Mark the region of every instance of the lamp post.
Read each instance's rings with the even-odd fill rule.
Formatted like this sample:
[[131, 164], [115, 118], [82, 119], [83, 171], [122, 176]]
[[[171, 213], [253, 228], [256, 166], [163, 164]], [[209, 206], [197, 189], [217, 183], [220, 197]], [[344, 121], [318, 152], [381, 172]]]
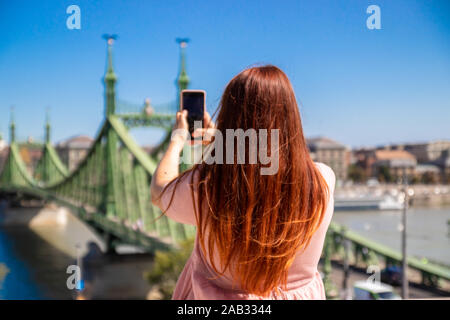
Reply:
[[407, 261], [407, 221], [408, 199], [408, 187], [406, 171], [406, 166], [403, 171], [403, 180], [404, 196], [402, 218], [402, 233], [401, 237], [402, 249], [402, 299], [408, 299], [408, 289], [407, 266], [408, 268]]

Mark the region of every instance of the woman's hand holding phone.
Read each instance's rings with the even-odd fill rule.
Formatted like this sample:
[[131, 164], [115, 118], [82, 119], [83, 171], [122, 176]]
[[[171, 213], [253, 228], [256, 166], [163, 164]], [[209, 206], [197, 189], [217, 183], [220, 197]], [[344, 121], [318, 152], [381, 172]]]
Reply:
[[[183, 110], [176, 113], [176, 121], [173, 128], [172, 141], [183, 145], [188, 139], [189, 127], [187, 119], [188, 115], [188, 110]], [[205, 110], [203, 120], [204, 128], [198, 128], [193, 132], [192, 137], [202, 137], [202, 140], [191, 140], [190, 143], [193, 144], [209, 144], [212, 140], [213, 135], [214, 137], [215, 125], [209, 113]]]
[[204, 127], [196, 129], [192, 134], [192, 138], [202, 137], [202, 140], [191, 140], [191, 144], [208, 144], [213, 141], [212, 140], [216, 128], [214, 123], [211, 117], [207, 111], [204, 112], [203, 123]]
[[184, 145], [184, 144], [188, 138], [189, 132], [189, 127], [187, 119], [188, 112], [187, 110], [183, 110], [176, 113], [176, 121], [173, 128], [172, 133], [171, 142], [178, 144]]

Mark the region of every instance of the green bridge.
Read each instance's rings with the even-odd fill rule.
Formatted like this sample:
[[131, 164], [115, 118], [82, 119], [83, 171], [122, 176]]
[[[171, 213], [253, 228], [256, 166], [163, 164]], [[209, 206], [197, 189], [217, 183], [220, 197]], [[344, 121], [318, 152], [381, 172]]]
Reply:
[[[50, 126], [47, 119], [45, 141], [42, 155], [33, 173], [30, 174], [20, 154], [19, 144], [16, 140], [14, 121], [11, 117], [9, 154], [0, 175], [0, 194], [12, 196], [24, 195], [58, 203], [71, 209], [84, 222], [103, 237], [108, 249], [112, 250], [119, 242], [136, 245], [150, 252], [175, 248], [179, 242], [195, 236], [195, 227], [177, 223], [163, 215], [159, 209], [153, 206], [150, 200], [150, 182], [161, 154], [169, 142], [176, 103], [152, 109], [148, 103], [146, 108], [130, 108], [117, 102], [115, 89], [117, 78], [113, 70], [112, 55], [112, 39], [108, 39], [107, 70], [104, 77], [105, 87], [105, 117], [94, 142], [86, 157], [73, 172], [69, 172], [58, 156], [50, 141]], [[333, 223], [328, 231], [324, 252], [324, 263], [325, 285], [328, 287], [332, 256], [342, 256], [344, 239], [351, 241], [351, 253], [355, 260], [369, 265], [374, 264], [378, 265], [381, 257], [385, 263], [401, 265], [401, 254], [383, 245], [376, 243], [338, 225]], [[410, 256], [408, 260], [408, 267], [421, 273], [423, 283], [438, 286], [440, 281], [450, 281], [450, 271], [448, 267], [436, 265]], [[137, 144], [129, 133], [130, 127], [159, 127], [167, 132], [161, 144], [148, 154]], [[181, 61], [180, 72], [177, 80], [178, 90], [188, 88], [189, 80], [185, 70], [185, 46], [181, 44]]]

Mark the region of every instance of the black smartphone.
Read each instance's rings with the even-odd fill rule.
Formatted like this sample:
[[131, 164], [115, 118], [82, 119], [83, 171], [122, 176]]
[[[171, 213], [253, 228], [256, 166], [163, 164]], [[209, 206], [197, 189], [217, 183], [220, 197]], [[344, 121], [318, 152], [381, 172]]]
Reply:
[[205, 109], [206, 101], [206, 92], [203, 90], [182, 90], [180, 100], [180, 110], [186, 109], [188, 112], [187, 121], [188, 119], [189, 131], [191, 137], [194, 130], [194, 121], [202, 121], [202, 127], [204, 126], [203, 121]]

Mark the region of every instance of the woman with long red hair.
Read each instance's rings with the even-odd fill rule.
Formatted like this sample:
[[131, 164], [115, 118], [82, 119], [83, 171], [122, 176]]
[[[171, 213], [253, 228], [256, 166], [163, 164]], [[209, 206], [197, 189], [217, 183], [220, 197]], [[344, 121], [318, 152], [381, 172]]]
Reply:
[[[246, 69], [233, 78], [226, 87], [221, 100], [216, 125], [212, 123], [210, 116], [206, 112], [204, 121], [206, 129], [198, 130], [195, 134], [200, 135], [212, 128], [222, 135], [222, 146], [230, 145], [228, 140], [237, 138], [225, 134], [227, 129], [258, 130], [267, 129], [267, 149], [272, 156], [277, 155], [277, 171], [272, 174], [261, 174], [261, 169], [271, 164], [248, 161], [254, 148], [249, 138], [245, 140], [245, 161], [225, 162], [204, 160], [181, 174], [178, 170], [180, 154], [188, 135], [175, 134], [153, 177], [151, 188], [152, 201], [169, 217], [179, 222], [197, 226], [197, 234], [193, 251], [179, 278], [172, 299], [325, 299], [324, 287], [317, 267], [323, 247], [325, 235], [333, 214], [333, 195], [335, 180], [333, 170], [321, 163], [314, 163], [310, 157], [303, 133], [299, 111], [293, 89], [287, 76], [277, 67], [270, 65]], [[188, 129], [186, 111], [177, 113], [175, 129]], [[234, 149], [223, 148], [223, 158], [237, 160], [237, 144], [233, 143]], [[273, 139], [272, 130], [278, 130], [278, 140]]]

